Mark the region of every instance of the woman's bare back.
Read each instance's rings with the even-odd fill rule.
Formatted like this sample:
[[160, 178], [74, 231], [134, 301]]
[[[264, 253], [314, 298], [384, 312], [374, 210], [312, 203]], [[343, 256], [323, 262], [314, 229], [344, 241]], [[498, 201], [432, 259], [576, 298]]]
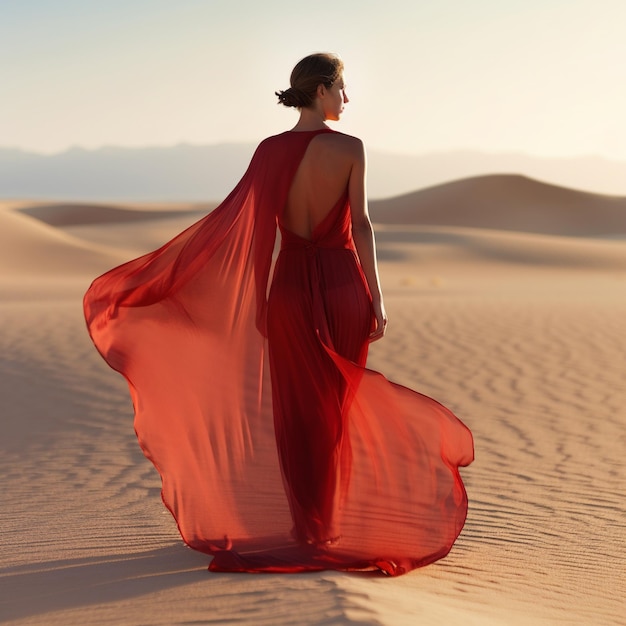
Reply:
[[303, 238], [310, 239], [316, 226], [320, 224], [337, 202], [346, 192], [355, 158], [356, 139], [347, 135], [330, 133], [324, 133], [313, 138], [310, 142], [294, 177], [280, 221], [282, 226]]

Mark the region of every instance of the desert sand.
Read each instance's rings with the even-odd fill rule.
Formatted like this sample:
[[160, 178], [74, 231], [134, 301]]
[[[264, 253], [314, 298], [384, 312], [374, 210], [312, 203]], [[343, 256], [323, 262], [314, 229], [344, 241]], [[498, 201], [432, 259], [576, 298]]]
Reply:
[[[89, 341], [82, 317], [81, 298], [91, 279], [113, 266], [158, 246], [203, 214], [204, 206], [67, 204], [58, 202], [3, 201], [0, 206], [0, 389], [2, 400], [0, 435], [2, 487], [0, 565], [0, 622], [8, 624], [75, 625], [106, 624], [294, 624], [431, 625], [624, 624], [626, 564], [626, 252], [626, 200], [592, 195], [576, 196], [573, 210], [568, 195], [513, 177], [509, 189], [524, 196], [524, 207], [500, 190], [506, 179], [460, 182], [428, 191], [446, 214], [420, 219], [424, 198], [390, 200], [375, 207], [380, 264], [390, 322], [387, 337], [371, 347], [369, 364], [393, 380], [432, 396], [451, 408], [474, 432], [477, 460], [462, 472], [471, 502], [467, 524], [449, 556], [437, 563], [395, 579], [333, 572], [290, 575], [213, 574], [206, 571], [209, 558], [185, 547], [159, 497], [159, 476], [137, 446], [132, 425], [132, 409], [124, 380], [106, 366]], [[462, 200], [480, 196], [480, 207]]]

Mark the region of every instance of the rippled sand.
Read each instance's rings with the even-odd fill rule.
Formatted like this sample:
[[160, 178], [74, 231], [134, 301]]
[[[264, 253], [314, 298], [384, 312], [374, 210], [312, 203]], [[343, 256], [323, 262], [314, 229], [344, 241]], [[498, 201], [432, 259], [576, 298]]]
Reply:
[[160, 502], [158, 475], [138, 449], [132, 427], [132, 410], [124, 381], [101, 361], [86, 335], [81, 310], [81, 295], [94, 275], [140, 251], [158, 244], [189, 222], [189, 216], [152, 216], [125, 223], [51, 225], [18, 212], [8, 202], [0, 210], [0, 386], [3, 410], [0, 425], [0, 467], [3, 491], [0, 513], [0, 622], [12, 624], [392, 624], [623, 624], [626, 520], [626, 243], [464, 228], [387, 225], [378, 229], [382, 273], [390, 321], [388, 337], [371, 347], [371, 364], [390, 378], [432, 396], [453, 409], [474, 431], [477, 461], [462, 471], [471, 501], [467, 525], [448, 558], [397, 579], [335, 573], [292, 575], [240, 575], [207, 573], [208, 558], [183, 546], [172, 519]]

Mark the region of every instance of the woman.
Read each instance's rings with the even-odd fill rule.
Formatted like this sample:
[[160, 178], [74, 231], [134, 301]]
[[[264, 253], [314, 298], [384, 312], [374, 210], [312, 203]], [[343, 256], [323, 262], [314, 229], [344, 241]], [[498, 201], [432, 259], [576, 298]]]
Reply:
[[[260, 143], [244, 177], [220, 207], [156, 251], [116, 268], [94, 281], [85, 297], [85, 314], [93, 342], [110, 365], [127, 377], [135, 409], [135, 427], [142, 449], [161, 474], [163, 500], [174, 516], [186, 544], [213, 555], [210, 570], [289, 572], [320, 569], [377, 570], [394, 576], [447, 555], [464, 523], [468, 501], [457, 469], [474, 458], [471, 433], [452, 413], [432, 399], [392, 383], [365, 367], [368, 343], [383, 336], [387, 322], [377, 273], [373, 235], [366, 207], [364, 150], [360, 140], [331, 130], [324, 122], [338, 119], [347, 101], [340, 58], [318, 53], [301, 60], [292, 71], [291, 88], [277, 94], [281, 103], [299, 108], [301, 117], [294, 128]], [[271, 281], [269, 277], [277, 226], [281, 234], [281, 248]]]

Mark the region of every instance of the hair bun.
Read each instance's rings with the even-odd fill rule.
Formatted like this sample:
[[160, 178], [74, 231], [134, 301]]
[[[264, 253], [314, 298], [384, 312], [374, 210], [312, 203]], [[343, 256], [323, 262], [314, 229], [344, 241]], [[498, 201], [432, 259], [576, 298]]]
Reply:
[[290, 86], [287, 90], [275, 92], [278, 99], [278, 103], [288, 107], [293, 107], [302, 109], [310, 107], [316, 100], [318, 87], [323, 84], [328, 90], [341, 77], [343, 70], [343, 63], [338, 56], [330, 53], [315, 53], [300, 60], [293, 69], [289, 80]]
[[312, 103], [312, 99], [301, 90], [293, 87], [291, 87], [286, 90], [277, 92], [274, 93], [278, 98], [278, 103], [288, 107], [306, 108]]

